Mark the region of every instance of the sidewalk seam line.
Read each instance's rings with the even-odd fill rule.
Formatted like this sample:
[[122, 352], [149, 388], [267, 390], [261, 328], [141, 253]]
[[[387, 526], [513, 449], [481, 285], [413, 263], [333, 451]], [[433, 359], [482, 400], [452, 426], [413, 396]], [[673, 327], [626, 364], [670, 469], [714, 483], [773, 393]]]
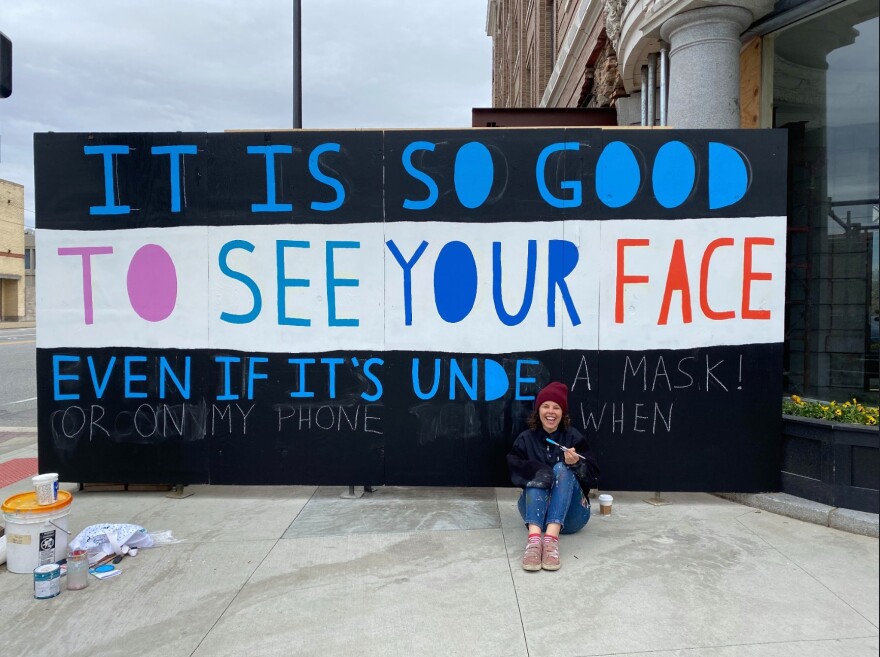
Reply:
[[778, 553], [786, 560], [792, 564], [849, 608], [870, 625], [876, 629], [879, 629], [873, 622], [862, 613], [816, 577], [791, 557], [783, 552], [780, 548], [773, 544], [740, 521], [740, 518], [748, 514], [743, 514], [735, 518], [738, 524], [761, 540], [768, 544], [770, 548]]
[[500, 503], [496, 489], [495, 494], [496, 504], [499, 520], [499, 528], [501, 532], [503, 542], [513, 591], [517, 606], [517, 610], [520, 620], [522, 630], [522, 634], [527, 657], [530, 657], [529, 645], [524, 623], [522, 612], [512, 568], [510, 554], [507, 545], [501, 514]]
[[[850, 641], [877, 638], [876, 634], [871, 635], [844, 637], [836, 637], [809, 639], [798, 639], [745, 643], [719, 644], [685, 647], [661, 648], [660, 652], [679, 651], [694, 651], [712, 649], [755, 646], [806, 643], [813, 643], [835, 641]], [[657, 653], [657, 649], [635, 651], [604, 653], [586, 653], [574, 657], [626, 657], [630, 655], [653, 655]]]
[[743, 523], [740, 518], [760, 512], [760, 510], [750, 509], [750, 510], [734, 517], [734, 520], [744, 529], [766, 545], [770, 549], [776, 550], [776, 547], [765, 538], [754, 531], [749, 527]]
[[[189, 656], [193, 657], [209, 634], [216, 626], [223, 617], [243, 589], [249, 582], [252, 578], [254, 573], [258, 570], [278, 544], [282, 540], [283, 533], [276, 540], [250, 574], [241, 585], [234, 595], [220, 613], [208, 629]], [[288, 529], [295, 521], [312, 499], [320, 486], [316, 486], [309, 498], [302, 506], [288, 526]]]

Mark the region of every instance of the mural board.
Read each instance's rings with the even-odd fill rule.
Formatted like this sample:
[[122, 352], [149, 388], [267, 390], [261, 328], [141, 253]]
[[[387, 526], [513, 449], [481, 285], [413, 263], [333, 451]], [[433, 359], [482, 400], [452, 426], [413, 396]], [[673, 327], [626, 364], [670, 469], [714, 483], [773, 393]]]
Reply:
[[40, 252], [37, 348], [40, 470], [59, 472], [64, 480], [142, 483], [508, 485], [504, 455], [530, 412], [536, 391], [552, 379], [569, 384], [572, 422], [595, 446], [605, 489], [754, 491], [778, 488], [785, 251], [785, 132], [776, 131], [715, 131], [563, 129], [524, 129], [227, 133], [47, 134], [35, 135], [36, 212]]

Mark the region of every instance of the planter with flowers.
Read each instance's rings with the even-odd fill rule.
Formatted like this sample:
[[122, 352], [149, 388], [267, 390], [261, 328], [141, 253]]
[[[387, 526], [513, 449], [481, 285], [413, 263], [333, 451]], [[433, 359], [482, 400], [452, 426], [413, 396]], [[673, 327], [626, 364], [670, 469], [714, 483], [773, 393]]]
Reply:
[[880, 511], [880, 433], [878, 429], [878, 408], [862, 405], [855, 399], [843, 403], [806, 400], [794, 395], [783, 400], [783, 461], [781, 477], [781, 487], [783, 492], [832, 506], [874, 513]]

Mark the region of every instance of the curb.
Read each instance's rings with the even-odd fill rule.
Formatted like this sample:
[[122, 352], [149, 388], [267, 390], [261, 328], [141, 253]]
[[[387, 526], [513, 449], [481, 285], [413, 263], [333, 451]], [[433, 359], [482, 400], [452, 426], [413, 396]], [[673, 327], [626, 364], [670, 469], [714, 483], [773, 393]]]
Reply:
[[856, 534], [877, 538], [880, 533], [878, 529], [880, 515], [825, 505], [784, 493], [763, 493], [759, 494], [737, 493], [715, 493], [716, 496], [748, 506], [799, 520], [829, 527]]

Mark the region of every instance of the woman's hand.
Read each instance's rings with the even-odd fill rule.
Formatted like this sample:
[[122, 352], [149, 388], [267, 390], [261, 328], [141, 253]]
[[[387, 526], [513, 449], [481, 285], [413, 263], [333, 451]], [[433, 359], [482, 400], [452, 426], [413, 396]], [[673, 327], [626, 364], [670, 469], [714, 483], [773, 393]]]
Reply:
[[579, 457], [574, 449], [570, 448], [564, 448], [564, 460], [566, 465], [573, 465], [577, 463], [579, 459]]

